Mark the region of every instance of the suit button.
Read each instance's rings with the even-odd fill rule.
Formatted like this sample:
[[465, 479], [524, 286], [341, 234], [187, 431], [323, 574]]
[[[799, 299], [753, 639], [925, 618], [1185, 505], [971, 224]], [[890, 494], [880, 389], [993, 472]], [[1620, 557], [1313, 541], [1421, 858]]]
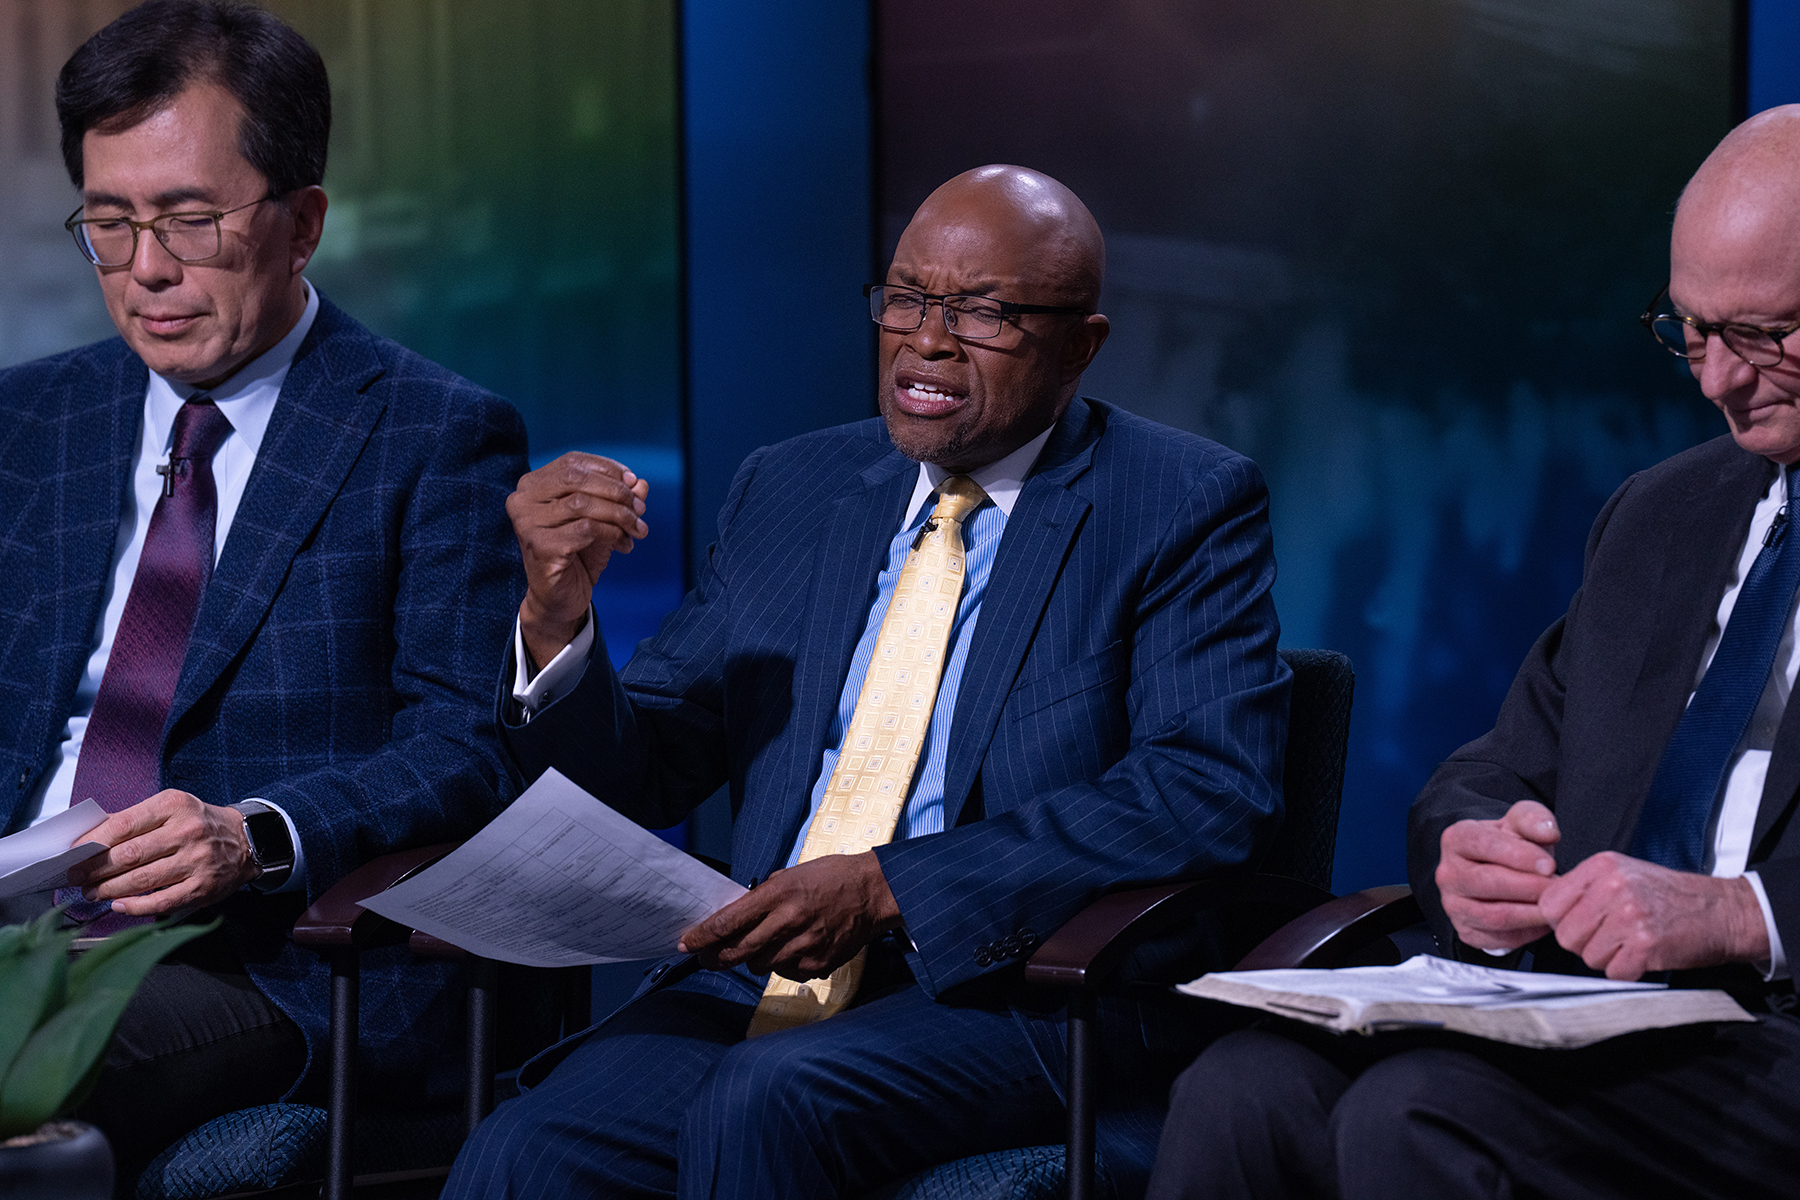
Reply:
[[1028, 954], [1039, 945], [1040, 941], [1037, 934], [1028, 928], [1020, 930], [1018, 937], [1020, 941], [1021, 953]]
[[19, 777], [18, 786], [20, 790], [24, 790], [27, 786], [29, 778], [27, 772], [21, 772]]
[[650, 981], [654, 983], [658, 981], [666, 974], [669, 969], [669, 965], [665, 963], [652, 968], [648, 973]]
[[1014, 934], [1007, 937], [1001, 944], [1001, 948], [1006, 957], [1016, 957], [1021, 951], [1021, 941], [1018, 935]]
[[982, 945], [976, 949], [974, 956], [977, 965], [984, 968], [992, 963], [993, 957], [990, 947], [986, 945]]

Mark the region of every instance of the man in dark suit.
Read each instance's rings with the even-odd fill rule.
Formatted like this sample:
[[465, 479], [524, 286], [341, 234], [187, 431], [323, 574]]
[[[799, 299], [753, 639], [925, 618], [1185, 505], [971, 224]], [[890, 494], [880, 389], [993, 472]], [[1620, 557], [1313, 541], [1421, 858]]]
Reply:
[[[176, 1136], [220, 1112], [277, 1099], [295, 1090], [324, 1034], [328, 1001], [325, 967], [284, 936], [303, 905], [363, 861], [393, 848], [468, 835], [512, 794], [490, 711], [495, 650], [522, 586], [503, 520], [505, 493], [524, 468], [522, 423], [507, 404], [364, 329], [301, 278], [320, 236], [330, 99], [322, 61], [299, 35], [263, 11], [180, 0], [139, 7], [95, 35], [66, 65], [57, 86], [65, 159], [83, 202], [71, 225], [121, 337], [0, 372], [0, 779], [0, 822], [13, 831], [93, 797], [111, 814], [87, 836], [110, 848], [72, 873], [74, 911], [101, 934], [137, 918], [220, 906], [225, 926], [153, 973], [125, 1016], [101, 1081], [85, 1111], [112, 1139], [124, 1179]], [[391, 958], [365, 967], [362, 1051], [373, 1081], [415, 1084], [453, 1016], [449, 976]]]
[[1659, 293], [1645, 319], [1667, 349], [1684, 357], [1731, 432], [1626, 480], [1601, 512], [1588, 542], [1583, 583], [1567, 614], [1543, 635], [1520, 670], [1493, 731], [1450, 756], [1415, 802], [1410, 819], [1411, 880], [1442, 947], [1469, 961], [1511, 966], [1529, 948], [1537, 969], [1601, 973], [1619, 980], [1670, 971], [1675, 985], [1727, 987], [1760, 1022], [1636, 1034], [1576, 1052], [1522, 1051], [1466, 1041], [1394, 1053], [1406, 1040], [1347, 1045], [1260, 1029], [1220, 1040], [1178, 1083], [1152, 1196], [1789, 1196], [1800, 1194], [1800, 1029], [1786, 948], [1800, 946], [1800, 837], [1792, 818], [1800, 776], [1800, 717], [1787, 701], [1800, 668], [1795, 632], [1800, 545], [1792, 531], [1793, 474], [1800, 443], [1800, 105], [1766, 112], [1730, 133], [1686, 187], [1674, 221], [1667, 303]]
[[[881, 325], [878, 392], [882, 417], [758, 450], [739, 470], [700, 584], [619, 677], [594, 649], [589, 593], [609, 554], [645, 534], [641, 487], [618, 464], [571, 456], [527, 477], [510, 503], [529, 578], [505, 737], [528, 779], [552, 765], [645, 825], [669, 825], [725, 783], [735, 811], [733, 872], [753, 890], [683, 934], [684, 955], [654, 967], [644, 992], [593, 1032], [533, 1066], [526, 1095], [501, 1107], [462, 1150], [447, 1196], [830, 1196], [859, 1194], [947, 1159], [1062, 1138], [1063, 1022], [1056, 999], [1024, 988], [1019, 969], [1041, 938], [1109, 886], [1249, 864], [1277, 821], [1288, 676], [1277, 657], [1266, 492], [1254, 465], [1222, 447], [1076, 395], [1080, 378], [1109, 330], [1096, 308], [1104, 262], [1100, 232], [1079, 199], [1051, 178], [1015, 167], [986, 167], [955, 178], [928, 198], [903, 235], [885, 283], [871, 288], [871, 315]], [[1164, 1032], [1126, 1003], [1105, 1012], [1104, 1033], [1120, 1081], [1156, 1076], [1146, 1038]], [[765, 384], [804, 360], [804, 334], [774, 307], [770, 362], [746, 365], [746, 380]]]

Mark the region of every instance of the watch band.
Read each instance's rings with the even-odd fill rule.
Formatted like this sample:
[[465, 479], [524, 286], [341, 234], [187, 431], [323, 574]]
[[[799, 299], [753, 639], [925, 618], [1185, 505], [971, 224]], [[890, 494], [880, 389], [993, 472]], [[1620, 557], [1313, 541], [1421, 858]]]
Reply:
[[261, 892], [273, 891], [285, 883], [291, 874], [295, 858], [294, 846], [285, 818], [273, 808], [260, 802], [246, 801], [229, 805], [243, 816], [245, 833], [258, 874], [249, 885]]

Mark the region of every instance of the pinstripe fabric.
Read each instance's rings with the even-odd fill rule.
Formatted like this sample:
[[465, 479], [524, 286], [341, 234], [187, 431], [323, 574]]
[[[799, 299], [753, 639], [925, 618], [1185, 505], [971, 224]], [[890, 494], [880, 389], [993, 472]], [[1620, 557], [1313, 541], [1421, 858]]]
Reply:
[[[869, 661], [850, 673], [859, 695], [839, 742], [842, 748], [822, 798], [818, 788], [797, 858], [803, 863], [829, 854], [859, 854], [892, 840], [908, 801], [936, 707], [941, 703], [947, 716], [953, 709], [953, 695], [944, 697], [939, 685], [970, 581], [963, 529], [972, 511], [988, 501], [985, 492], [968, 476], [950, 476], [940, 485], [938, 503], [909, 548], [899, 577], [876, 607], [884, 608]], [[867, 955], [861, 950], [823, 979], [800, 981], [772, 973], [746, 1036], [752, 1038], [826, 1018], [840, 1011], [857, 994]]]
[[[814, 1029], [741, 1042], [760, 990], [756, 979], [739, 972], [696, 974], [624, 1007], [577, 1047], [548, 1078], [498, 1109], [462, 1149], [443, 1200], [477, 1197], [754, 1197], [861, 1196], [884, 1181], [913, 1175], [936, 1162], [1001, 1146], [1040, 1144], [1060, 1139], [1064, 1114], [1053, 1092], [1041, 1086], [1043, 1067], [1003, 1002], [939, 1005], [915, 987], [894, 987], [899, 961], [892, 958], [855, 1005]], [[903, 1137], [883, 1136], [896, 1111], [912, 1114]], [[595, 1086], [598, 1080], [632, 1080], [632, 1088]], [[801, 1145], [790, 1141], [796, 1123], [808, 1133]]]
[[[289, 374], [228, 537], [202, 601], [165, 732], [162, 781], [218, 804], [261, 795], [292, 815], [307, 851], [309, 900], [361, 862], [394, 848], [469, 835], [514, 794], [490, 721], [495, 645], [504, 637], [523, 584], [503, 502], [524, 466], [524, 430], [510, 405], [366, 330], [325, 300]], [[6, 823], [52, 757], [100, 611], [148, 375], [142, 363], [116, 339], [0, 372], [0, 805]], [[404, 954], [377, 952], [363, 968], [364, 1062], [375, 1078], [415, 1070], [441, 1040], [453, 1008], [446, 969], [399, 970]], [[234, 943], [252, 978], [317, 1044], [327, 1021], [326, 973], [320, 961], [286, 941], [297, 899], [240, 894], [226, 905]]]
[[[1012, 1036], [1036, 1053], [1040, 1094], [1058, 1095], [1063, 1058], [1061, 1014], [1033, 1009], [1016, 975], [1027, 944], [1058, 926], [1103, 889], [1131, 881], [1238, 868], [1257, 858], [1277, 823], [1288, 674], [1277, 658], [1266, 491], [1254, 464], [1226, 449], [1094, 401], [1076, 400], [1053, 433], [1005, 525], [961, 678], [945, 759], [944, 831], [898, 841], [876, 850], [918, 952], [908, 957], [921, 997], [954, 1009], [978, 992], [1013, 1007]], [[617, 677], [596, 658], [573, 691], [503, 735], [528, 779], [552, 765], [647, 826], [670, 825], [722, 784], [729, 784], [735, 813], [733, 873], [746, 882], [785, 864], [803, 822], [852, 658], [918, 469], [893, 449], [879, 420], [805, 436], [753, 454], [740, 470], [720, 517], [720, 535], [696, 589]], [[1120, 1064], [1152, 1090], [1162, 1068], [1153, 1051], [1182, 1032], [1132, 1008], [1102, 1021], [1107, 1033], [1132, 1035]], [[891, 1137], [910, 1138], [914, 1111], [889, 1113]], [[813, 1036], [842, 1018], [759, 1041]], [[793, 512], [814, 514], [808, 536], [794, 537]]]
[[[915, 520], [893, 538], [867, 617], [864, 632], [857, 644], [837, 704], [818, 778], [811, 790], [806, 823], [810, 823], [834, 771], [839, 752], [875, 648], [875, 642], [901, 570], [919, 527], [930, 513], [922, 507]], [[1006, 523], [1006, 513], [991, 504], [978, 511], [969, 521], [966, 537], [966, 582], [950, 634], [950, 650], [936, 697], [947, 715], [954, 713], [967, 656], [978, 623], [981, 603]], [[951, 719], [933, 721], [895, 837], [915, 837], [943, 831], [943, 797]], [[797, 840], [784, 865], [791, 866], [798, 862], [804, 838]]]

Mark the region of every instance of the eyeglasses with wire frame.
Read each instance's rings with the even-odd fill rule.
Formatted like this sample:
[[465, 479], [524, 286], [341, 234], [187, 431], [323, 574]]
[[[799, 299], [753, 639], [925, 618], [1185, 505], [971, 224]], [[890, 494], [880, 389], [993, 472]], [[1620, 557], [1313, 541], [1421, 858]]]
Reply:
[[222, 249], [221, 218], [277, 198], [272, 194], [233, 209], [164, 213], [142, 222], [123, 217], [82, 218], [80, 207], [64, 223], [83, 255], [94, 265], [105, 268], [125, 266], [135, 259], [140, 232], [148, 229], [172, 257], [183, 263], [200, 263], [217, 256]]
[[1711, 335], [1718, 334], [1726, 346], [1746, 362], [1759, 367], [1772, 367], [1783, 361], [1785, 354], [1784, 339], [1800, 328], [1800, 321], [1781, 327], [1766, 327], [1740, 323], [1706, 322], [1667, 311], [1656, 312], [1668, 289], [1666, 283], [1653, 297], [1639, 319], [1662, 346], [1672, 354], [1692, 362], [1703, 361]]
[[886, 330], [905, 334], [921, 328], [930, 304], [939, 304], [947, 331], [959, 339], [987, 339], [997, 336], [1009, 317], [1031, 314], [1068, 314], [1091, 315], [1091, 310], [1078, 307], [1020, 304], [977, 295], [937, 295], [901, 285], [869, 284], [863, 288], [869, 302], [871, 319]]

